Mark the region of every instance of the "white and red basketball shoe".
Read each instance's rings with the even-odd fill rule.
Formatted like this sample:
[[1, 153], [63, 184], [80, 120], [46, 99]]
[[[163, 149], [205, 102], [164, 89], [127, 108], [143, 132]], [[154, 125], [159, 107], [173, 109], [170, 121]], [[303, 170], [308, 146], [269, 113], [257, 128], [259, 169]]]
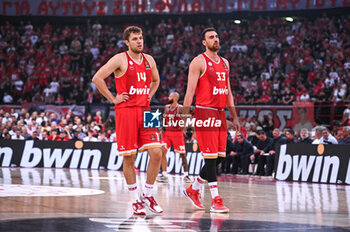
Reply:
[[162, 209], [155, 200], [153, 196], [146, 197], [143, 193], [140, 198], [143, 204], [147, 206], [150, 211], [157, 214], [161, 214], [163, 211]]
[[146, 215], [145, 207], [141, 201], [139, 200], [137, 200], [133, 202], [132, 205], [133, 210], [133, 214], [138, 216], [139, 215]]

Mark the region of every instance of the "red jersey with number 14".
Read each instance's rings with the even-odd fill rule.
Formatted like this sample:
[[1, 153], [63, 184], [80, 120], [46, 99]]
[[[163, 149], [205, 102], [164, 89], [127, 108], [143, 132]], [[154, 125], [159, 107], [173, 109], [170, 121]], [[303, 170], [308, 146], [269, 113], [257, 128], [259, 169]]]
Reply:
[[205, 69], [203, 73], [199, 78], [196, 90], [196, 105], [199, 106], [217, 108], [223, 108], [226, 106], [228, 93], [228, 82], [227, 78], [229, 77], [229, 71], [228, 67], [222, 58], [219, 56], [220, 59], [217, 63], [212, 60], [204, 53], [201, 54], [205, 61]]
[[150, 86], [152, 75], [151, 67], [143, 53], [142, 56], [142, 61], [139, 63], [135, 62], [129, 55], [128, 52], [124, 52], [127, 58], [127, 67], [125, 72], [119, 77], [115, 77], [115, 81], [117, 94], [120, 94], [124, 92], [127, 92], [129, 96], [129, 100], [125, 102], [116, 105], [115, 107], [119, 108], [126, 107], [147, 107], [151, 104], [148, 100], [149, 90], [150, 92]]

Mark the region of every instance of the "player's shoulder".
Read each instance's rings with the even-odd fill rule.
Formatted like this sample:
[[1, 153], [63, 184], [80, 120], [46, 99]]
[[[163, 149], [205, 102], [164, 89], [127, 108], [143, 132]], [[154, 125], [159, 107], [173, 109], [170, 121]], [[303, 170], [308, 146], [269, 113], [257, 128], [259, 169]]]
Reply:
[[221, 56], [222, 60], [227, 64], [225, 65], [229, 65], [229, 61], [225, 58]]
[[150, 63], [151, 67], [154, 66], [156, 66], [156, 63], [154, 59], [151, 55], [144, 53], [143, 54], [146, 60]]
[[154, 60], [153, 56], [149, 55], [150, 54], [143, 53], [143, 54], [148, 61], [154, 61]]
[[110, 60], [122, 61], [126, 59], [127, 59], [126, 53], [124, 52], [120, 52], [122, 53], [118, 53], [111, 57]]
[[195, 66], [199, 65], [198, 66], [206, 64], [205, 63], [205, 57], [204, 59], [203, 54], [200, 54], [196, 56], [196, 58], [195, 56], [191, 62], [192, 67], [193, 65], [197, 65]]

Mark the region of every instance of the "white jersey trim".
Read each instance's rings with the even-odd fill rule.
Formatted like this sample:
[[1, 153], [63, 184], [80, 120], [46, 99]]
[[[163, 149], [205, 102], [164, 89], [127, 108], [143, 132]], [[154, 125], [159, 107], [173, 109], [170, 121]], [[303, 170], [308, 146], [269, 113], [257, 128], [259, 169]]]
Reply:
[[128, 59], [128, 55], [126, 54], [124, 54], [127, 61], [126, 64], [127, 62], [127, 66], [124, 72], [124, 73], [123, 72], [120, 76], [116, 76], [115, 74], [115, 78], [118, 79], [122, 77], [124, 75], [125, 75], [126, 71], [127, 72], [129, 64]]
[[200, 76], [199, 79], [206, 73], [207, 67], [206, 59], [204, 57], [202, 53], [201, 56], [203, 58], [205, 66], [205, 68], [203, 72]]

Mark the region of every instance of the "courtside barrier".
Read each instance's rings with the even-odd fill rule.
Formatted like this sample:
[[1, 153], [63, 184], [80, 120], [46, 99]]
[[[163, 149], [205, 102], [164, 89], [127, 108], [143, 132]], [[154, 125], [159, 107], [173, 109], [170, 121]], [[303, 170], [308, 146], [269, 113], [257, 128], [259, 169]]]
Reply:
[[275, 179], [289, 181], [300, 181], [318, 183], [347, 184], [350, 184], [350, 145], [322, 145], [324, 144], [316, 145], [296, 144], [280, 145], [279, 152], [276, 157], [275, 168]]
[[[71, 141], [64, 142], [56, 141], [11, 140], [0, 140], [0, 167], [23, 167], [65, 168], [99, 169], [118, 170], [122, 170], [123, 158], [118, 155], [118, 148], [117, 143], [103, 142], [93, 142]], [[186, 144], [187, 154], [187, 158], [189, 166], [189, 174], [199, 174], [200, 168], [204, 165], [204, 161], [198, 150], [196, 145], [189, 143]], [[182, 161], [179, 155], [171, 150], [167, 153], [168, 165], [168, 172], [173, 173], [183, 173]], [[137, 153], [134, 166], [142, 171], [146, 170], [149, 160], [147, 152]]]

